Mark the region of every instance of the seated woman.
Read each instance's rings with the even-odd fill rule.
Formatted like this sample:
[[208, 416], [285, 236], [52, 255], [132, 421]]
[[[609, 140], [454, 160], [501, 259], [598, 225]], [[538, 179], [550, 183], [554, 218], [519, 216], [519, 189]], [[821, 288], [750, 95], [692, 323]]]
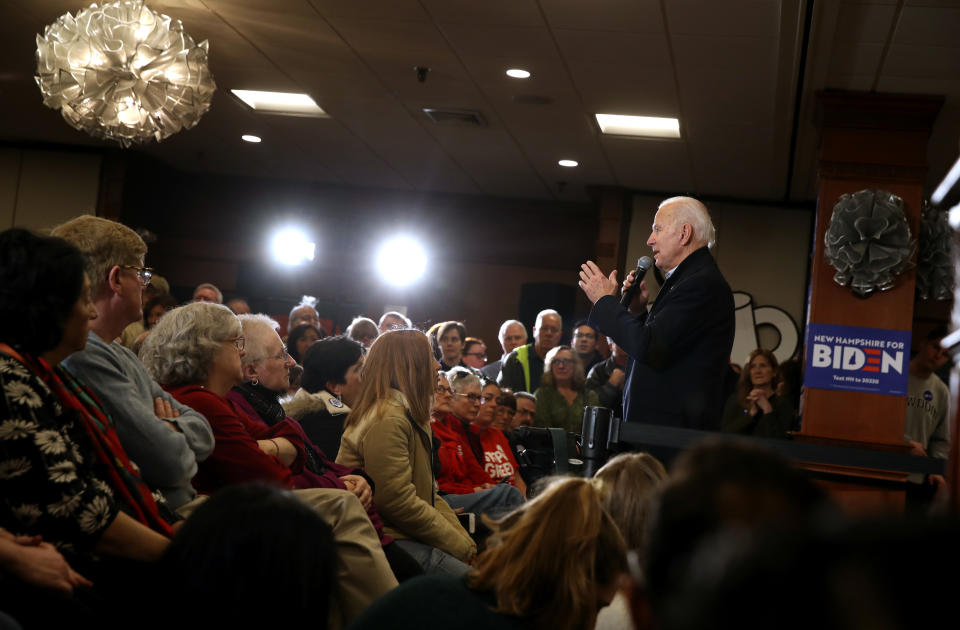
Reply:
[[728, 400], [724, 409], [721, 426], [724, 432], [761, 437], [781, 439], [787, 439], [787, 431], [791, 429], [794, 419], [793, 407], [790, 401], [776, 394], [776, 389], [779, 379], [778, 364], [776, 358], [770, 351], [758, 348], [751, 352], [739, 378], [737, 390]]
[[300, 388], [292, 399], [284, 404], [286, 414], [298, 421], [313, 443], [331, 457], [335, 457], [339, 450], [344, 424], [351, 407], [356, 402], [363, 362], [364, 348], [360, 343], [343, 335], [322, 339], [309, 348], [303, 359], [303, 372]]
[[356, 316], [346, 330], [346, 335], [362, 344], [365, 348], [369, 348], [380, 333], [376, 323], [371, 319], [360, 316]]
[[[39, 536], [59, 549], [74, 568], [104, 588], [123, 587], [125, 579], [110, 570], [114, 560], [157, 561], [168, 544], [177, 517], [157, 503], [124, 452], [112, 422], [95, 395], [67, 371], [59, 362], [86, 345], [89, 321], [97, 316], [91, 299], [89, 278], [85, 274], [83, 257], [76, 248], [59, 238], [41, 237], [19, 228], [0, 233], [0, 383], [3, 393], [0, 404], [0, 526], [16, 536]], [[126, 282], [139, 282], [135, 270], [121, 270]], [[130, 579], [130, 564], [122, 575]]]
[[415, 330], [395, 330], [384, 333], [375, 341], [366, 357], [358, 400], [348, 417], [337, 461], [346, 466], [363, 468], [375, 481], [374, 499], [387, 525], [386, 531], [423, 566], [426, 572], [442, 572], [460, 575], [469, 570], [467, 564], [476, 552], [476, 545], [460, 524], [453, 511], [434, 489], [433, 450], [430, 422], [430, 410], [434, 395], [437, 365], [426, 336]]
[[322, 330], [315, 326], [307, 323], [298, 325], [289, 331], [286, 343], [287, 351], [296, 364], [301, 365], [307, 349], [316, 342], [326, 337]]
[[582, 429], [583, 414], [585, 406], [599, 406], [597, 392], [585, 389], [585, 376], [583, 366], [578, 355], [568, 346], [561, 345], [554, 348], [547, 353], [540, 387], [535, 391], [536, 403], [536, 426], [562, 428], [570, 433], [579, 434]]
[[[239, 315], [246, 343], [242, 363], [244, 381], [227, 393], [226, 398], [250, 418], [267, 426], [272, 426], [285, 421], [295, 428], [299, 426], [297, 422], [288, 418], [279, 402], [279, 398], [286, 390], [293, 361], [286, 352], [284, 345], [276, 331], [280, 324], [265, 315]], [[383, 524], [374, 503], [364, 500], [372, 494], [369, 480], [361, 469], [351, 469], [331, 461], [324, 452], [316, 448], [307, 435], [301, 432], [305, 453], [305, 463], [300, 473], [294, 476], [294, 488], [335, 488], [352, 492], [365, 503], [366, 511], [379, 536], [388, 560], [399, 581], [422, 573], [415, 561], [395, 545], [392, 538], [383, 534]]]
[[[483, 447], [479, 438], [469, 432], [469, 420], [463, 420], [457, 416], [475, 417], [480, 404], [479, 394], [474, 398], [454, 394], [446, 374], [439, 372], [436, 399], [434, 407], [432, 428], [435, 439], [440, 442], [437, 452], [440, 463], [440, 470], [436, 476], [438, 484], [446, 502], [454, 508], [462, 508], [466, 511], [497, 517], [523, 503], [523, 494], [509, 484], [497, 484], [482, 467]], [[455, 368], [451, 373], [458, 381], [463, 378], [475, 380], [479, 392], [479, 382], [475, 374], [463, 368]]]
[[494, 381], [486, 381], [481, 391], [481, 405], [470, 427], [471, 432], [478, 436], [483, 454], [482, 464], [486, 473], [496, 483], [509, 483], [518, 489], [522, 495], [526, 496], [526, 485], [519, 472], [519, 467], [507, 438], [501, 430], [492, 426], [498, 408], [497, 401], [502, 392]]
[[[193, 482], [200, 493], [210, 494], [223, 487], [250, 482], [260, 482], [288, 489], [295, 489], [298, 477], [303, 481], [307, 452], [302, 430], [293, 420], [284, 419], [270, 426], [251, 419], [226, 397], [232, 387], [243, 381], [242, 358], [244, 354], [245, 340], [239, 320], [226, 306], [211, 303], [197, 302], [174, 309], [162, 318], [144, 344], [141, 358], [152, 376], [179, 401], [204, 415], [210, 423], [216, 443], [212, 454], [201, 463]], [[379, 537], [364, 509], [370, 501], [370, 489], [366, 482], [353, 486], [353, 493], [328, 486], [297, 490], [297, 496], [321, 514], [335, 530], [340, 558], [341, 602], [348, 617], [362, 610], [372, 599], [395, 586], [396, 582], [381, 547]]]
[[425, 576], [409, 581], [377, 601], [358, 618], [352, 627], [356, 630], [432, 628], [585, 629], [593, 628], [598, 610], [609, 603], [614, 596], [619, 578], [626, 570], [624, 541], [616, 525], [601, 504], [599, 493], [587, 479], [565, 478], [556, 481], [535, 498], [499, 522], [493, 523], [499, 544], [493, 545], [479, 556], [472, 571], [463, 580], [441, 576]]

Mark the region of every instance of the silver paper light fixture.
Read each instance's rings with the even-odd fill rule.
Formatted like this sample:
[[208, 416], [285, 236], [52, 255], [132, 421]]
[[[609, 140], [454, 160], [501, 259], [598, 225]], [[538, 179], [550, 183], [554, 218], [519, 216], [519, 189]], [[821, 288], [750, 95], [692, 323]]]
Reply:
[[152, 11], [139, 0], [119, 0], [80, 10], [75, 17], [67, 13], [45, 28], [43, 36], [37, 35], [37, 72], [35, 79], [42, 92], [44, 105], [60, 111], [70, 125], [95, 137], [119, 141], [125, 147], [155, 138], [158, 142], [183, 129], [192, 128], [209, 108], [216, 86], [207, 64], [208, 41], [198, 44], [184, 31], [180, 21]]

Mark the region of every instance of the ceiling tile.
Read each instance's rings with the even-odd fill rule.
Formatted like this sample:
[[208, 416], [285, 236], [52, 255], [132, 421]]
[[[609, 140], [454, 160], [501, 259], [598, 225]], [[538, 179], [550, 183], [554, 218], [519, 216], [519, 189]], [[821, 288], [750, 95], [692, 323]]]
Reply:
[[530, 58], [555, 56], [557, 49], [549, 30], [542, 26], [493, 26], [455, 23], [457, 24], [444, 23], [437, 26], [459, 56], [492, 56], [516, 59], [518, 63]]
[[949, 54], [950, 49], [940, 47], [922, 46], [911, 46], [895, 44], [890, 47], [882, 69], [882, 75], [922, 78], [952, 80], [960, 75], [960, 54]]
[[844, 3], [840, 7], [836, 27], [836, 43], [870, 43], [881, 44], [886, 43], [897, 8], [893, 5], [864, 4]]
[[525, 26], [542, 26], [543, 21], [535, 0], [486, 0], [482, 3], [471, 0], [421, 0], [421, 2], [436, 23], [458, 23], [482, 25]]
[[835, 43], [830, 62], [829, 77], [858, 74], [874, 76], [878, 71], [884, 47], [882, 43], [845, 43]]
[[664, 31], [663, 20], [659, 0], [592, 0], [587, 11], [582, 0], [540, 0], [543, 11], [551, 27], [555, 29], [578, 29], [612, 31], [625, 31], [641, 33], [655, 33]]
[[673, 35], [700, 35], [734, 37], [739, 36], [769, 38], [778, 36], [780, 20], [780, 2], [776, 0], [726, 0], [722, 2], [704, 2], [700, 0], [672, 0], [663, 4], [666, 9], [669, 32]]
[[[899, 20], [894, 38], [894, 44], [946, 47], [951, 48], [960, 48], [960, 40], [956, 31], [960, 26], [960, 8], [904, 7]], [[960, 55], [956, 50], [951, 53], [942, 51], [946, 54]], [[950, 28], [943, 27], [950, 24]]]
[[384, 19], [410, 21], [425, 21], [430, 19], [418, 0], [365, 0], [361, 2], [354, 0], [307, 0], [314, 6], [317, 11], [326, 17], [339, 17], [369, 19]]
[[617, 178], [621, 185], [638, 190], [662, 192], [667, 194], [692, 191], [693, 186], [687, 150], [684, 141], [602, 137], [601, 142], [605, 151], [613, 163]]

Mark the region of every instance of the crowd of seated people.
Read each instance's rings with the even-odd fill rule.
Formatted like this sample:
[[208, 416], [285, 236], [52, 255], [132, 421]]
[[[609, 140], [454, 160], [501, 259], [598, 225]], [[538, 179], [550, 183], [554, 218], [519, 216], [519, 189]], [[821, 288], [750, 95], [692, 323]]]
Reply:
[[[326, 338], [313, 302], [295, 305], [286, 343], [275, 320], [264, 314], [235, 314], [209, 282], [196, 286], [192, 302], [179, 306], [162, 291], [143, 310], [143, 295], [156, 278], [145, 264], [146, 246], [134, 231], [106, 219], [80, 216], [43, 237], [18, 228], [0, 233], [0, 535], [0, 627], [44, 627], [84, 619], [104, 625], [168, 625], [186, 618], [237, 625], [302, 623], [317, 627], [616, 628], [688, 628], [768, 621], [789, 601], [768, 586], [769, 601], [757, 602], [731, 590], [731, 584], [759, 585], [748, 569], [830, 602], [830, 613], [849, 615], [839, 591], [800, 583], [799, 576], [815, 577], [814, 557], [838, 576], [865, 567], [882, 577], [861, 577], [863, 588], [879, 589], [898, 565], [873, 561], [870, 552], [918, 534], [900, 529], [854, 529], [807, 474], [764, 449], [722, 441], [695, 446], [675, 460], [670, 475], [650, 454], [616, 456], [591, 479], [553, 479], [528, 490], [509, 439], [518, 426], [556, 427], [578, 434], [584, 408], [616, 401], [625, 366], [616, 346], [608, 357], [586, 342], [598, 332], [582, 322], [574, 327], [570, 346], [561, 344], [562, 319], [552, 309], [539, 313], [531, 344], [509, 319], [501, 329], [501, 368], [493, 381], [483, 373], [487, 347], [458, 321], [439, 322], [431, 339], [397, 311], [375, 321], [358, 316], [345, 334]], [[796, 414], [779, 387], [780, 375], [774, 355], [758, 349], [750, 355], [724, 417], [724, 431], [785, 439]], [[869, 592], [897, 624], [908, 619], [895, 606], [896, 593]], [[851, 541], [849, 530], [860, 532], [860, 547], [828, 558], [823, 551]], [[139, 355], [122, 345], [126, 330], [139, 321]], [[796, 576], [769, 561], [770, 550], [787, 549], [783, 565], [797, 568]], [[164, 609], [142, 619], [156, 600], [165, 601]], [[298, 362], [302, 385], [289, 394]], [[923, 524], [941, 538], [944, 526]], [[942, 543], [947, 558], [957, 545]], [[583, 360], [594, 362], [587, 379]]]

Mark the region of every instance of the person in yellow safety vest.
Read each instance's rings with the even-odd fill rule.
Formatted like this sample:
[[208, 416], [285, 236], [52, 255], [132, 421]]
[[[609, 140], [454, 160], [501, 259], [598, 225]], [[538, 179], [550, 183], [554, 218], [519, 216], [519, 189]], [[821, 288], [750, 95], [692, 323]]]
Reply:
[[498, 380], [498, 385], [517, 391], [534, 392], [539, 386], [544, 366], [544, 359], [548, 351], [559, 344], [562, 333], [562, 319], [559, 313], [552, 309], [545, 309], [538, 314], [534, 328], [534, 342], [521, 346], [510, 352], [504, 360]]

